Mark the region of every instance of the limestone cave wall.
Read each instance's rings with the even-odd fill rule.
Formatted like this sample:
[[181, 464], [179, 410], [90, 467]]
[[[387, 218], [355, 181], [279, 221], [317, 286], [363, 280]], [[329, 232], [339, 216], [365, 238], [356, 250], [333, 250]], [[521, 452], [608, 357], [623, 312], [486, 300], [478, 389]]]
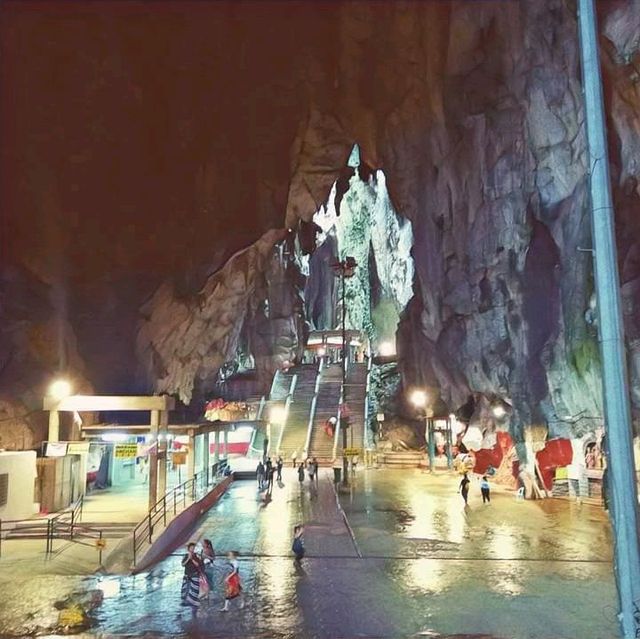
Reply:
[[[404, 313], [397, 339], [404, 385], [427, 385], [451, 410], [466, 404], [470, 395], [501, 396], [513, 406], [509, 427], [518, 438], [526, 425], [548, 420], [552, 435], [567, 432], [565, 416], [602, 414], [590, 253], [588, 193], [575, 3], [571, 0], [442, 2], [277, 2], [188, 4], [144, 10], [135, 4], [103, 3], [84, 13], [65, 2], [42, 13], [16, 2], [3, 3], [1, 27], [3, 93], [2, 206], [2, 269], [24, 268], [41, 286], [65, 289], [71, 304], [65, 320], [87, 365], [86, 375], [102, 393], [147, 388], [191, 398], [199, 379], [211, 380], [241, 338], [255, 281], [262, 281], [272, 248], [262, 251], [268, 229], [300, 229], [325, 202], [357, 141], [365, 165], [383, 170], [395, 211], [412, 221], [415, 294]], [[640, 15], [636, 2], [598, 2], [623, 292], [635, 406], [640, 405], [639, 239], [640, 101], [638, 78]], [[301, 327], [297, 303], [287, 301], [279, 323], [271, 323], [269, 344], [283, 343], [282, 355], [269, 346], [269, 364], [297, 348]], [[246, 249], [264, 263], [257, 271], [238, 266], [236, 251]], [[3, 319], [12, 320], [16, 310], [3, 301]], [[227, 284], [220, 281], [221, 272], [233, 275]]]

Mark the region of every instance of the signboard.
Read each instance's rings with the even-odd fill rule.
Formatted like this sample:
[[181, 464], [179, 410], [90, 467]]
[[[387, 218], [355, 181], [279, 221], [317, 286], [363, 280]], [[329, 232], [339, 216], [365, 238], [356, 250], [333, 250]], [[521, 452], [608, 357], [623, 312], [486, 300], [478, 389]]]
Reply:
[[89, 450], [90, 442], [69, 442], [67, 449], [67, 454], [88, 454]]
[[107, 541], [104, 538], [100, 538], [95, 540], [95, 545], [96, 549], [100, 550], [104, 549], [107, 545]]
[[47, 442], [46, 451], [46, 457], [62, 457], [66, 455], [67, 451], [67, 442]]
[[348, 448], [344, 449], [344, 455], [347, 456], [358, 456], [362, 454], [362, 449], [358, 448]]
[[182, 465], [186, 464], [187, 452], [185, 451], [174, 451], [172, 454], [172, 461], [174, 466]]
[[114, 456], [116, 459], [133, 458], [137, 457], [138, 451], [138, 447], [137, 443], [126, 443], [122, 444], [116, 444], [114, 447]]

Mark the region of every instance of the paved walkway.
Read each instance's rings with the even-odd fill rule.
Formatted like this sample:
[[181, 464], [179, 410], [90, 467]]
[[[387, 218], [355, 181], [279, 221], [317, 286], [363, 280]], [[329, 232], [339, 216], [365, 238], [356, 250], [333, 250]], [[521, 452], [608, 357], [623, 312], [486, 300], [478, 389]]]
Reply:
[[[355, 539], [336, 504], [335, 493], [326, 473], [317, 488], [301, 487], [289, 468], [282, 487], [275, 487], [271, 502], [260, 500], [253, 482], [237, 482], [191, 534], [192, 539], [210, 538], [219, 554], [231, 549], [241, 552], [241, 572], [247, 597], [247, 608], [221, 614], [221, 589], [194, 615], [178, 601], [181, 577], [180, 556], [170, 557], [148, 574], [122, 578], [38, 580], [15, 574], [11, 584], [2, 584], [3, 596], [0, 606], [0, 628], [6, 635], [50, 631], [56, 620], [53, 601], [73, 592], [89, 595], [97, 589], [105, 598], [95, 611], [95, 632], [116, 635], [304, 638], [486, 636], [508, 639], [611, 639], [616, 636], [614, 587], [610, 562], [610, 531], [605, 517], [599, 509], [556, 501], [518, 503], [508, 494], [494, 494], [491, 505], [482, 506], [477, 487], [472, 490], [470, 508], [464, 509], [457, 494], [457, 479], [444, 475], [434, 477], [415, 471], [367, 471], [360, 474], [352, 494], [343, 495], [342, 504]], [[295, 568], [290, 553], [292, 527], [299, 521], [305, 522], [308, 557], [302, 570]], [[220, 578], [225, 569], [221, 559], [217, 570]]]

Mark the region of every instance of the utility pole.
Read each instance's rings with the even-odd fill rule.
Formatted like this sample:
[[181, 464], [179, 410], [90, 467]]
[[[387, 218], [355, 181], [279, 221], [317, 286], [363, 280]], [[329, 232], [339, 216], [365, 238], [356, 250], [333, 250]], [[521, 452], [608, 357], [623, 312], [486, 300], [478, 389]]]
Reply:
[[640, 638], [640, 557], [636, 479], [634, 470], [633, 441], [617, 256], [613, 207], [610, 186], [609, 167], [595, 9], [593, 0], [579, 0], [579, 20], [583, 85], [590, 170], [592, 233], [595, 269], [600, 350], [602, 365], [604, 409], [607, 445], [607, 469], [610, 491], [610, 505], [614, 535], [614, 562], [620, 609], [619, 620], [624, 639]]
[[347, 423], [342, 417], [342, 413], [347, 405], [347, 385], [346, 381], [347, 373], [347, 365], [348, 349], [346, 341], [346, 292], [345, 281], [347, 277], [353, 277], [357, 263], [353, 257], [347, 256], [342, 260], [331, 265], [334, 271], [335, 275], [341, 278], [341, 299], [342, 313], [341, 322], [342, 344], [342, 406], [340, 422], [340, 427], [342, 431], [343, 461], [343, 484], [348, 484], [348, 461], [345, 452], [348, 446], [347, 433], [346, 427]]

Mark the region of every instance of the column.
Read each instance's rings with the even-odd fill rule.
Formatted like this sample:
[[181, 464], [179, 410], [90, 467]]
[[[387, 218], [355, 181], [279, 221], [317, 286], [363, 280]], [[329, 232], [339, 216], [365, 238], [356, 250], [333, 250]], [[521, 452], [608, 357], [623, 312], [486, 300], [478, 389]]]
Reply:
[[220, 444], [219, 431], [216, 430], [214, 433], [214, 441], [215, 445], [214, 458], [214, 463], [218, 463], [220, 459]]
[[194, 476], [195, 472], [196, 446], [196, 437], [192, 429], [189, 432], [189, 439], [187, 457], [187, 467], [186, 480], [190, 479]]
[[202, 448], [202, 460], [203, 472], [205, 473], [206, 483], [208, 483], [209, 477], [209, 459], [210, 455], [209, 438], [209, 434], [210, 433], [206, 432], [202, 434], [203, 445]]
[[49, 413], [48, 442], [59, 442], [59, 428], [60, 424], [59, 413], [57, 410], [50, 410]]
[[157, 501], [158, 475], [158, 453], [159, 415], [159, 411], [151, 410], [150, 433], [151, 444], [148, 455], [149, 504], [149, 510], [153, 507]]
[[168, 411], [160, 411], [160, 419], [158, 439], [158, 472], [157, 495], [158, 499], [164, 496], [166, 492], [167, 480], [167, 448], [168, 418], [169, 416]]
[[225, 427], [223, 436], [224, 438], [224, 445], [225, 459], [229, 460], [228, 459], [228, 432]]

